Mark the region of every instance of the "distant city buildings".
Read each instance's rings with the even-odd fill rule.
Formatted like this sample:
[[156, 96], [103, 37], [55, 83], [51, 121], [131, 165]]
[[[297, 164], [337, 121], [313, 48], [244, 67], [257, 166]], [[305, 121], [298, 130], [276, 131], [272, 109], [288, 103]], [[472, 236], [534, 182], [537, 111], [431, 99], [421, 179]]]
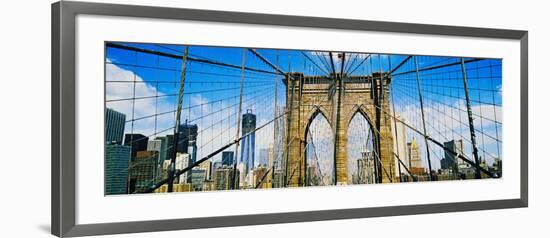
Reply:
[[[274, 188], [280, 188], [284, 186], [284, 173], [282, 169], [275, 169], [273, 176], [273, 181], [272, 183]], [[312, 184], [310, 181], [308, 184]]]
[[158, 139], [154, 139], [156, 140], [149, 140], [147, 146], [147, 150], [150, 151], [155, 151], [160, 152], [161, 150], [162, 144], [162, 140]]
[[127, 188], [128, 168], [131, 155], [131, 148], [128, 146], [122, 145], [125, 123], [125, 115], [107, 107], [105, 114], [105, 195], [123, 194], [127, 193]]
[[421, 157], [419, 148], [415, 138], [413, 137], [411, 142], [407, 143], [407, 150], [408, 162], [409, 170], [414, 174], [422, 174], [426, 172], [426, 170], [423, 165]]
[[239, 175], [238, 179], [239, 183], [239, 187], [243, 188], [247, 188], [248, 184], [249, 181], [246, 178], [248, 177], [248, 173], [244, 173], [246, 172], [247, 165], [244, 163], [240, 163], [238, 164], [237, 165], [237, 170], [239, 171]]
[[495, 174], [499, 177], [503, 176], [502, 175], [502, 161], [499, 157], [495, 158], [493, 163], [491, 167], [489, 167], [489, 171], [494, 174]]
[[270, 144], [269, 148], [268, 149], [268, 161], [267, 168], [269, 172], [264, 182], [268, 184], [268, 186], [273, 187], [273, 182], [274, 164], [274, 149], [273, 144]]
[[145, 151], [147, 150], [148, 140], [149, 138], [141, 134], [126, 134], [124, 137], [124, 145], [131, 147], [131, 159], [133, 160], [136, 156], [138, 151]]
[[[464, 155], [464, 147], [462, 139], [457, 140], [453, 140], [444, 142], [445, 152], [445, 157], [441, 161], [441, 171], [439, 172], [440, 176], [445, 175], [452, 174], [451, 179], [474, 179], [476, 175], [476, 167], [467, 162], [463, 159], [457, 155]], [[492, 164], [488, 164], [485, 158], [481, 159], [479, 166], [489, 172], [498, 177], [502, 177], [502, 160], [497, 157], [493, 157], [494, 160]], [[482, 178], [488, 177], [488, 174], [481, 173]], [[474, 163], [473, 161], [470, 162]]]
[[267, 167], [272, 168], [274, 167], [275, 155], [274, 147], [273, 143], [271, 144], [270, 145], [268, 149], [268, 160]]
[[[453, 173], [458, 176], [462, 179], [466, 179], [475, 178], [476, 170], [475, 166], [472, 166], [468, 163], [462, 159], [460, 159], [458, 155], [465, 155], [464, 154], [464, 147], [463, 142], [460, 138], [460, 140], [452, 140], [444, 143], [444, 147], [449, 149], [445, 151], [445, 157], [442, 161], [442, 168], [443, 168], [443, 164], [447, 165], [450, 163], [455, 167], [451, 167]], [[457, 154], [455, 157], [451, 152], [447, 151], [449, 150], [453, 152]], [[448, 166], [445, 167], [448, 169]]]
[[351, 181], [355, 184], [370, 184], [375, 183], [375, 169], [374, 171], [375, 166], [374, 155], [372, 151], [365, 151], [361, 153], [362, 157], [362, 158], [357, 159], [357, 173], [355, 177], [355, 181]]
[[129, 180], [128, 191], [130, 194], [138, 191], [142, 191], [147, 189], [154, 184], [156, 172], [157, 165], [157, 161], [158, 153], [155, 151], [138, 151], [134, 160], [130, 162], [129, 169]]
[[[184, 124], [180, 126], [180, 138], [183, 138], [183, 142], [181, 146], [183, 147], [183, 151], [179, 151], [182, 152], [187, 153], [190, 155], [190, 159], [191, 163], [193, 163], [197, 161], [197, 144], [198, 130], [198, 126], [194, 124]], [[181, 145], [178, 145], [178, 149], [179, 147]]]
[[254, 167], [254, 163], [255, 143], [256, 116], [256, 115], [252, 113], [252, 110], [247, 110], [247, 113], [242, 115], [242, 132], [241, 132], [244, 137], [241, 141], [241, 157], [240, 162], [245, 165], [243, 170], [240, 172], [245, 175]]
[[221, 164], [224, 165], [228, 166], [232, 166], [234, 162], [234, 152], [232, 151], [223, 151], [222, 154], [222, 160]]
[[194, 167], [196, 168], [191, 169], [190, 174], [190, 182], [194, 191], [202, 191], [203, 187], [207, 177], [206, 178], [207, 170], [204, 168], [198, 167]]
[[147, 150], [148, 151], [157, 151], [159, 154], [159, 162], [161, 165], [163, 161], [167, 159], [167, 141], [166, 137], [158, 137], [153, 140], [148, 141]]
[[[174, 184], [173, 187], [173, 192], [188, 192], [192, 191], [192, 187], [191, 184]], [[154, 193], [167, 193], [168, 191], [168, 186], [169, 185], [165, 184], [158, 188], [159, 189], [154, 190]]]
[[471, 179], [475, 178], [476, 170], [476, 168], [466, 163], [462, 165], [459, 165], [459, 175], [461, 178], [462, 179]]
[[205, 161], [198, 165], [200, 166], [197, 167], [204, 169], [205, 171], [205, 180], [209, 180], [211, 179], [212, 167], [212, 162], [210, 161]]
[[193, 124], [182, 124], [179, 129], [178, 140], [177, 146], [174, 146], [174, 135], [166, 135], [167, 150], [166, 148], [167, 154], [166, 159], [171, 160], [174, 155], [174, 148], [176, 148], [176, 153], [186, 153], [190, 155], [190, 160], [195, 163], [197, 155], [197, 144], [198, 130], [198, 126]]
[[[191, 162], [189, 154], [185, 153], [180, 153], [178, 152], [176, 156], [175, 164], [175, 168], [176, 172], [179, 171], [183, 170], [189, 166]], [[185, 183], [189, 183], [191, 179], [191, 174], [188, 172], [182, 173], [179, 177], [174, 180], [174, 183], [178, 183], [182, 184]], [[168, 166], [170, 165], [170, 161], [168, 161]]]
[[125, 125], [125, 120], [126, 116], [122, 113], [109, 108], [107, 108], [105, 112], [105, 142], [111, 144], [122, 144]]
[[130, 158], [131, 151], [130, 147], [118, 144], [107, 144], [105, 147], [105, 195], [126, 194], [127, 192], [127, 185], [128, 169]]
[[[159, 136], [150, 138], [142, 134], [134, 133], [124, 134], [126, 115], [107, 107], [105, 114], [105, 195], [136, 193], [147, 190], [153, 185], [168, 177], [171, 164], [171, 157], [175, 155], [173, 166], [177, 172], [189, 168], [190, 169], [174, 179], [173, 192], [180, 192], [285, 187], [285, 182], [284, 140], [282, 136], [276, 135], [268, 144], [263, 140], [256, 149], [255, 133], [256, 127], [256, 116], [250, 109], [242, 116], [240, 149], [236, 152], [234, 147], [215, 156], [215, 162], [208, 160], [190, 168], [197, 160], [197, 151], [198, 125], [184, 124], [179, 126], [178, 143], [174, 143], [174, 135]], [[405, 125], [399, 121], [392, 121], [394, 158], [396, 167], [405, 165], [417, 181], [426, 181], [430, 180], [423, 162], [422, 152], [414, 136], [408, 143]], [[464, 140], [458, 139], [444, 142], [443, 157], [440, 161], [440, 168], [435, 175], [438, 180], [475, 179], [476, 168], [459, 157], [464, 154]], [[351, 184], [376, 184], [376, 159], [373, 151], [363, 151], [360, 156], [349, 164]], [[307, 162], [304, 180], [307, 186], [315, 186], [333, 184], [330, 175], [321, 170], [326, 164], [312, 163]], [[479, 166], [500, 177], [502, 173], [502, 162], [500, 158], [492, 157], [492, 164], [488, 164], [484, 157]], [[403, 168], [400, 175], [396, 169], [396, 176], [406, 175], [407, 179], [399, 181], [411, 181], [411, 177]], [[169, 186], [163, 184], [153, 192], [167, 192]], [[284, 122], [274, 129], [284, 133]], [[398, 162], [398, 157], [402, 163]]]
[[156, 173], [155, 177], [159, 180], [163, 179], [162, 174], [162, 168], [163, 164], [166, 159], [166, 149], [167, 145], [166, 141], [166, 137], [158, 137], [153, 140], [149, 140], [148, 143], [147, 147], [147, 151], [154, 151], [158, 153], [157, 164], [156, 169]]
[[268, 166], [269, 154], [269, 148], [261, 148], [259, 149], [258, 160], [258, 165], [256, 166], [262, 166], [266, 167]]
[[453, 140], [445, 142], [444, 143], [445, 151], [445, 155], [443, 159], [441, 161], [441, 169], [444, 170], [449, 170], [454, 174], [458, 174], [459, 172], [459, 164], [465, 164], [458, 156], [459, 154], [463, 154], [463, 142], [460, 138], [460, 140]]
[[[399, 120], [403, 120], [400, 115], [396, 113], [397, 120], [391, 117], [392, 123], [391, 125], [393, 133], [392, 136], [395, 137], [393, 141], [394, 145], [394, 150], [396, 159], [395, 160], [395, 168], [399, 168], [403, 165], [399, 161], [400, 159], [402, 163], [407, 164], [408, 162], [408, 155], [407, 150], [408, 152], [406, 137], [406, 129], [404, 125]], [[395, 174], [399, 177], [399, 169], [395, 169]], [[405, 169], [401, 168], [401, 173], [406, 173]], [[409, 168], [409, 166], [406, 167]]]
[[222, 167], [215, 170], [213, 176], [213, 186], [215, 190], [227, 190], [231, 189], [232, 180], [235, 176], [236, 182], [236, 184], [239, 184], [238, 178], [240, 177], [239, 170], [234, 170], [233, 167], [229, 166], [222, 166]]
[[[308, 163], [307, 165], [306, 178], [306, 185], [309, 186], [316, 186], [321, 185], [322, 181], [321, 182], [322, 177], [320, 169], [317, 163]], [[283, 174], [283, 171], [279, 170], [277, 170], [275, 174], [275, 181], [277, 181], [282, 178]], [[281, 178], [278, 177], [281, 176]]]
[[[162, 173], [162, 178], [166, 178], [168, 177], [168, 173], [170, 168], [171, 161], [169, 160], [165, 160], [162, 165], [162, 170], [161, 175]], [[173, 181], [176, 182], [178, 181]]]

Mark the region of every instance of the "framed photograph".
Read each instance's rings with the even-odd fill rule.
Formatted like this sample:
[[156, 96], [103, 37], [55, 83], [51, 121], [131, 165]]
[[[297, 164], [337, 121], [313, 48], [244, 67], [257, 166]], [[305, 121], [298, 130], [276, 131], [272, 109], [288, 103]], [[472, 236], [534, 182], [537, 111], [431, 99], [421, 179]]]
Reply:
[[527, 207], [527, 82], [527, 31], [308, 17], [63, 1], [52, 4], [52, 234], [62, 237], [312, 221], [492, 209]]

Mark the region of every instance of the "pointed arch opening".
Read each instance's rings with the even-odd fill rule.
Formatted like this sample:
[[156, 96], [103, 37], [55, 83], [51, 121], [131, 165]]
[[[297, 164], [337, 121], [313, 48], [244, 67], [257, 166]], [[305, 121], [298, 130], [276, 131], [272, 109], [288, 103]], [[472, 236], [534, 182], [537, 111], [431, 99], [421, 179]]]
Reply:
[[376, 154], [375, 145], [375, 136], [373, 126], [367, 114], [363, 110], [359, 109], [354, 112], [351, 118], [347, 131], [348, 138], [347, 143], [347, 150], [348, 184], [372, 184], [376, 182], [376, 159], [380, 157]]
[[334, 134], [328, 119], [322, 111], [318, 109], [314, 112], [309, 121], [305, 131], [304, 161], [305, 163], [305, 182], [306, 186], [322, 186], [335, 184], [334, 142]]

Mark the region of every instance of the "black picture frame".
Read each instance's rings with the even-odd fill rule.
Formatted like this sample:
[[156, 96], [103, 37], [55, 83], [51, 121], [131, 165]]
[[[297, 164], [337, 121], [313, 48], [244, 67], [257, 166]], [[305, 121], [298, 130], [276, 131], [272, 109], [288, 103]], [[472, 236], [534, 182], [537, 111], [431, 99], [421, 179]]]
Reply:
[[[52, 174], [51, 209], [51, 233], [60, 237], [68, 237], [94, 235], [204, 228], [313, 221], [404, 215], [496, 209], [528, 207], [528, 31], [403, 23], [312, 17], [263, 14], [158, 7], [96, 3], [61, 1], [52, 4], [52, 52], [51, 56], [52, 64], [51, 78], [52, 102], [52, 149], [51, 170]], [[75, 194], [76, 188], [75, 177], [76, 102], [75, 87], [75, 17], [80, 14], [202, 21], [322, 28], [385, 32], [474, 37], [516, 40], [520, 41], [521, 109], [521, 167], [520, 198], [516, 199], [398, 206], [280, 213], [162, 220], [93, 224], [76, 224]]]

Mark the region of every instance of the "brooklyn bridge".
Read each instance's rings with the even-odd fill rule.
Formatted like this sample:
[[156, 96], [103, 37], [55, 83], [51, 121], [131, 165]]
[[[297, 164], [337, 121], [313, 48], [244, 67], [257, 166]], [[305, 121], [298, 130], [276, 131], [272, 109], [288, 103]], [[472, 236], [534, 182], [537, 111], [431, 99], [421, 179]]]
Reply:
[[387, 183], [502, 178], [502, 77], [501, 59], [305, 50], [271, 49], [107, 42], [105, 46], [105, 194], [120, 194], [200, 191]]

